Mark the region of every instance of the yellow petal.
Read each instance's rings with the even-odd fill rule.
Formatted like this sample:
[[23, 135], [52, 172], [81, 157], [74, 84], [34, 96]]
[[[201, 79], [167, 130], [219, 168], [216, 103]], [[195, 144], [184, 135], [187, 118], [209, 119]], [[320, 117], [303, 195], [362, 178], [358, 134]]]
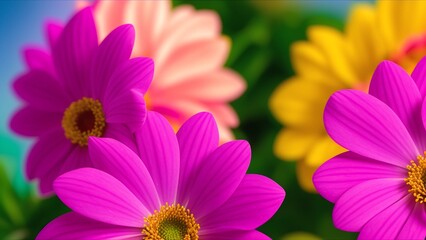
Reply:
[[306, 131], [290, 128], [282, 129], [278, 134], [274, 144], [274, 152], [279, 158], [290, 161], [298, 160], [304, 157], [313, 144], [320, 139], [321, 135], [320, 133], [316, 133], [311, 131]]
[[281, 240], [321, 240], [321, 238], [310, 233], [304, 232], [295, 232], [288, 234], [281, 238]]
[[316, 190], [314, 186], [312, 181], [312, 177], [316, 169], [307, 165], [304, 161], [298, 161], [296, 167], [296, 171], [297, 177], [299, 184], [303, 190], [304, 190], [311, 193], [316, 193]]

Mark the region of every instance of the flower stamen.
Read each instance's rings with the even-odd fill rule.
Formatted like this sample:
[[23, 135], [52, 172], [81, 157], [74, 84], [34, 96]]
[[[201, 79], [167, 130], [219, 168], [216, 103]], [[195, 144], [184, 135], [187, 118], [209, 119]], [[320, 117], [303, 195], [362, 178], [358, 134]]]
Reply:
[[200, 225], [196, 223], [195, 219], [188, 209], [178, 204], [168, 205], [167, 203], [161, 207], [159, 211], [155, 210], [154, 214], [144, 218], [145, 223], [142, 232], [144, 235], [144, 239], [149, 240], [199, 240], [198, 233]]
[[409, 192], [412, 193], [415, 198], [415, 202], [422, 203], [426, 202], [426, 185], [425, 187], [426, 181], [426, 160], [425, 156], [418, 156], [417, 159], [417, 163], [411, 159], [410, 163], [412, 164], [407, 166], [408, 172], [408, 177], [404, 179], [406, 183], [410, 186]]
[[104, 133], [105, 125], [105, 118], [102, 107], [101, 103], [97, 100], [90, 98], [84, 97], [79, 100], [74, 102], [65, 110], [62, 121], [62, 126], [64, 130], [66, 138], [70, 140], [73, 144], [77, 144], [81, 146], [87, 146], [89, 137], [92, 136], [100, 137]]

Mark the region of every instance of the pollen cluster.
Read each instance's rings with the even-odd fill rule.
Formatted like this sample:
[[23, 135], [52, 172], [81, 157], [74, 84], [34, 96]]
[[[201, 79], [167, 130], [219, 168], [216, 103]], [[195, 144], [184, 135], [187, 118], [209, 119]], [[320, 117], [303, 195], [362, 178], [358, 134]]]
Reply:
[[418, 156], [417, 159], [417, 164], [415, 161], [411, 160], [411, 165], [407, 165], [408, 173], [408, 177], [404, 179], [406, 183], [410, 186], [409, 192], [412, 193], [415, 198], [415, 202], [422, 203], [426, 202], [426, 186], [425, 188], [426, 180], [426, 160], [425, 156]]
[[149, 240], [199, 240], [198, 233], [200, 225], [196, 223], [195, 219], [188, 209], [178, 204], [168, 205], [167, 203], [161, 207], [159, 211], [156, 210], [151, 216], [145, 217], [144, 221], [145, 223], [142, 232], [144, 235], [144, 239]]
[[79, 100], [74, 102], [65, 110], [62, 121], [62, 126], [64, 130], [66, 138], [70, 140], [73, 144], [77, 144], [81, 146], [87, 146], [89, 137], [92, 136], [100, 137], [103, 133], [106, 125], [103, 111], [101, 103], [97, 100], [90, 98], [84, 97]]

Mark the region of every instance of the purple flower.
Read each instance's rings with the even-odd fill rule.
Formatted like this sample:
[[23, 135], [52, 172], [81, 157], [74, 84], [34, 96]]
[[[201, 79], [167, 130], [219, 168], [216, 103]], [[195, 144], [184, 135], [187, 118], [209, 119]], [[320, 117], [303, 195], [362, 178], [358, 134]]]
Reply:
[[96, 168], [84, 168], [71, 171], [60, 176], [54, 183], [54, 188], [59, 198], [74, 211], [60, 216], [47, 225], [38, 235], [37, 239], [103, 239], [107, 238], [134, 239], [198, 239], [270, 239], [255, 229], [264, 223], [277, 211], [285, 196], [284, 190], [272, 180], [260, 175], [246, 173], [251, 158], [250, 147], [246, 141], [239, 140], [226, 143], [218, 147], [219, 138], [217, 126], [211, 114], [203, 113], [197, 114], [184, 123], [176, 135], [167, 120], [158, 113], [149, 112], [147, 120], [141, 129], [135, 133], [138, 154], [114, 139], [91, 137], [89, 141], [89, 152]]
[[51, 48], [51, 53], [35, 48], [29, 49], [24, 52], [28, 71], [16, 79], [13, 85], [15, 92], [26, 104], [12, 117], [10, 125], [12, 130], [19, 134], [26, 136], [34, 136], [38, 138], [29, 153], [26, 164], [26, 175], [30, 180], [38, 178], [40, 182], [40, 189], [43, 194], [51, 193], [53, 180], [62, 173], [84, 166], [92, 166], [88, 152], [87, 145], [89, 136], [115, 138], [127, 144], [132, 144], [132, 132], [140, 128], [145, 119], [146, 111], [143, 95], [146, 91], [151, 81], [153, 74], [153, 63], [151, 59], [145, 58], [136, 58], [128, 60], [132, 51], [135, 33], [132, 25], [122, 25], [111, 32], [99, 46], [91, 8], [86, 8], [75, 15], [64, 28], [53, 24], [48, 25], [48, 37]]
[[336, 227], [342, 230], [354, 232], [360, 232], [359, 239], [426, 239], [426, 159], [425, 155], [426, 145], [426, 105], [424, 101], [426, 94], [426, 57], [418, 64], [410, 77], [400, 66], [386, 60], [380, 64], [373, 75], [370, 87], [369, 94], [353, 90], [347, 90], [339, 91], [332, 95], [325, 108], [324, 118], [326, 130], [334, 140], [349, 151], [330, 159], [317, 170], [313, 178], [315, 187], [322, 196], [335, 204], [333, 212], [333, 220]]

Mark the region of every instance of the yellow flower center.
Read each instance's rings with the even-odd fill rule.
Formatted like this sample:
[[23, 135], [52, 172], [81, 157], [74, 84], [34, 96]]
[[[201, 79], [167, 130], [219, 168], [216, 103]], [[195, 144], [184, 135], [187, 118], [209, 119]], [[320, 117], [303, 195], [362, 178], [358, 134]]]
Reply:
[[406, 183], [410, 186], [409, 192], [412, 193], [415, 198], [415, 201], [419, 203], [424, 203], [426, 200], [426, 160], [425, 156], [418, 156], [417, 159], [417, 163], [411, 159], [410, 163], [412, 164], [407, 166], [408, 172], [408, 177], [404, 179]]
[[142, 232], [144, 235], [144, 239], [149, 240], [198, 240], [198, 230], [200, 229], [200, 225], [196, 223], [195, 219], [188, 209], [178, 204], [168, 205], [166, 202], [166, 205], [162, 206], [159, 211], [156, 210], [151, 216], [145, 217], [144, 221], [145, 223]]
[[89, 137], [92, 136], [100, 137], [104, 133], [105, 125], [106, 127], [105, 119], [101, 103], [97, 100], [90, 98], [83, 97], [83, 98], [79, 100], [74, 102], [65, 110], [62, 121], [62, 126], [64, 130], [66, 138], [70, 140], [74, 144], [78, 144], [83, 147], [83, 146], [87, 146]]

